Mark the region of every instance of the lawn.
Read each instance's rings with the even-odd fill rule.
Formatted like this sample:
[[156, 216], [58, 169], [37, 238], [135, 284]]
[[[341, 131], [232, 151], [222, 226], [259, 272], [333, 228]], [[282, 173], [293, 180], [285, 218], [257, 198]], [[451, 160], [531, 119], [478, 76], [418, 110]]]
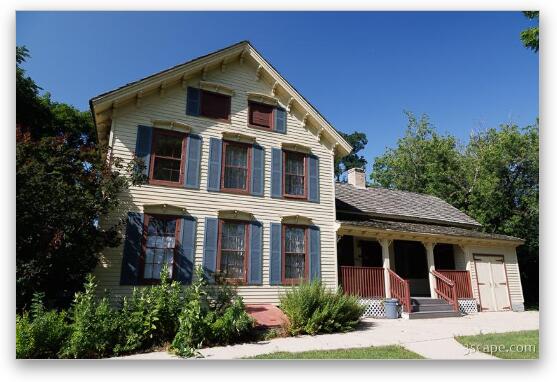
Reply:
[[456, 340], [465, 346], [470, 348], [475, 349], [502, 359], [539, 359], [539, 330], [533, 330], [531, 331], [522, 331], [505, 333], [487, 334], [472, 336], [464, 336], [456, 337]]
[[381, 346], [377, 347], [355, 348], [317, 351], [295, 352], [279, 352], [271, 353], [250, 357], [250, 359], [280, 359], [284, 360], [303, 359], [423, 359], [423, 357], [400, 346]]

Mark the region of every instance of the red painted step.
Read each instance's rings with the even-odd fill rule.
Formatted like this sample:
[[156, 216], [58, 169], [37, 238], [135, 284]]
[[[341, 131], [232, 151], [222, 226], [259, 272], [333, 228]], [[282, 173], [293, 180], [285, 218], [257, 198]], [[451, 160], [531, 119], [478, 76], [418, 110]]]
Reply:
[[269, 328], [274, 327], [279, 327], [287, 322], [287, 318], [281, 310], [276, 306], [269, 304], [246, 304], [246, 310], [256, 321], [256, 326]]

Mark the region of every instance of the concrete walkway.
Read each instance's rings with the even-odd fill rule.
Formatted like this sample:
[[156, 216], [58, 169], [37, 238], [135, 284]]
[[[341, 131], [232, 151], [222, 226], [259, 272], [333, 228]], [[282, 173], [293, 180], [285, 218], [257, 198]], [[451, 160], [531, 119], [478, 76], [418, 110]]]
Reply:
[[[255, 343], [201, 349], [200, 353], [207, 359], [229, 359], [249, 357], [278, 351], [297, 352], [312, 350], [323, 350], [390, 345], [401, 345], [427, 358], [436, 359], [494, 359], [490, 356], [482, 353], [472, 353], [466, 348], [454, 340], [454, 336], [527, 330], [535, 330], [539, 328], [539, 317], [538, 312], [502, 312], [500, 313], [481, 313], [464, 317], [417, 320], [406, 320], [364, 319], [360, 329], [349, 333], [281, 338]], [[121, 358], [124, 359], [177, 359], [166, 353], [145, 353]]]

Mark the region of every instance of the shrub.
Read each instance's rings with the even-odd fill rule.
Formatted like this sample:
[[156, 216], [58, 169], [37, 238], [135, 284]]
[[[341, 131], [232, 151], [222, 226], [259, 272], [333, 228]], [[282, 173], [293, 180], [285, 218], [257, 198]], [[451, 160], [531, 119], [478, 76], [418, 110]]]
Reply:
[[20, 315], [16, 315], [16, 358], [56, 358], [68, 337], [70, 330], [69, 326], [66, 320], [66, 314], [64, 311], [58, 312], [54, 310], [49, 311], [45, 311], [42, 300], [43, 295], [34, 295], [31, 307], [31, 316], [27, 311]]
[[121, 354], [139, 350], [143, 350], [169, 342], [175, 337], [179, 324], [179, 317], [184, 301], [182, 286], [178, 282], [169, 280], [167, 269], [162, 269], [161, 274], [161, 284], [139, 289], [135, 288], [131, 297], [123, 299], [118, 316], [119, 339], [113, 351], [117, 354]]
[[213, 313], [213, 317], [210, 317], [212, 342], [222, 344], [228, 344], [236, 342], [240, 339], [247, 335], [254, 325], [253, 320], [250, 315], [246, 312], [244, 304], [241, 298], [239, 297], [233, 300], [232, 304], [227, 307], [222, 315]]
[[280, 298], [280, 307], [289, 319], [289, 323], [287, 329], [291, 335], [324, 333], [343, 332], [353, 330], [358, 323], [363, 310], [355, 297], [344, 295], [341, 289], [334, 291], [327, 290], [319, 281], [314, 281], [310, 283], [303, 283], [287, 292]]
[[208, 285], [203, 271], [199, 266], [196, 271], [196, 278], [188, 290], [187, 301], [179, 317], [179, 328], [171, 347], [174, 352], [183, 357], [191, 357], [195, 355], [200, 347], [207, 345], [214, 345], [234, 343], [246, 337], [254, 325], [254, 321], [247, 313], [241, 297], [237, 296], [235, 289], [229, 285], [220, 283], [215, 285]]
[[88, 275], [84, 292], [80, 292], [76, 293], [70, 313], [72, 321], [71, 328], [72, 332], [65, 348], [62, 353], [62, 356], [72, 358], [93, 358], [104, 357], [110, 355], [117, 340], [118, 332], [118, 327], [117, 312], [111, 308], [109, 301], [107, 297], [97, 298], [95, 294], [96, 284], [92, 275]]

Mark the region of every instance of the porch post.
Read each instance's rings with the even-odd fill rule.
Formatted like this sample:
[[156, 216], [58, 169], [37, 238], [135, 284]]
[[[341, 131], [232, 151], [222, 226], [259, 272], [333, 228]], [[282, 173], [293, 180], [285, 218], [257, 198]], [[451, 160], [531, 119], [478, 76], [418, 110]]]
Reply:
[[382, 248], [382, 256], [384, 272], [384, 276], [385, 298], [391, 298], [390, 282], [389, 273], [388, 269], [390, 269], [389, 247], [392, 241], [387, 239], [380, 239], [379, 242]]
[[436, 285], [436, 281], [435, 277], [430, 273], [435, 269], [434, 258], [434, 248], [436, 243], [428, 242], [423, 242], [424, 247], [425, 245], [427, 255], [428, 273], [430, 292], [432, 298], [437, 298], [437, 295], [435, 291]]

